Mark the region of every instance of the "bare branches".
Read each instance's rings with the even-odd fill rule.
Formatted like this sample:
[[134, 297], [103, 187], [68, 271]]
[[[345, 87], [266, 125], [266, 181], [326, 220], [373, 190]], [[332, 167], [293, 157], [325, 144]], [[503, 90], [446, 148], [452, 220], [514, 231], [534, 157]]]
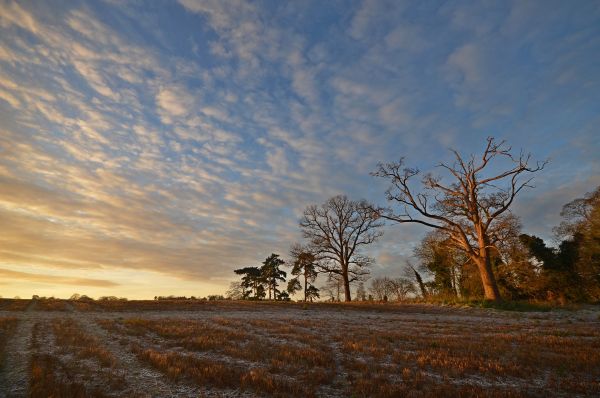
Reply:
[[[482, 154], [478, 158], [474, 155], [465, 158], [457, 150], [452, 150], [455, 159], [453, 164], [439, 163], [438, 167], [449, 173], [452, 179], [451, 183], [442, 183], [442, 176], [435, 176], [431, 173], [425, 174], [421, 180], [421, 189], [417, 190], [410, 184], [414, 177], [420, 174], [419, 169], [404, 167], [404, 160], [392, 163], [379, 164], [377, 169], [372, 175], [388, 180], [391, 184], [385, 194], [389, 202], [395, 203], [397, 207], [395, 211], [390, 208], [382, 208], [376, 209], [381, 218], [400, 223], [415, 223], [427, 226], [442, 232], [448, 236], [448, 244], [460, 248], [472, 258], [480, 266], [481, 272], [491, 274], [488, 250], [501, 237], [504, 223], [500, 222], [504, 214], [508, 212], [516, 197], [524, 188], [531, 187], [532, 178], [520, 179], [525, 174], [530, 174], [542, 170], [548, 162], [537, 162], [531, 166], [531, 155], [520, 152], [518, 156], [512, 155], [512, 148], [503, 141], [497, 141], [492, 137], [488, 137]], [[498, 166], [489, 166], [496, 160], [505, 162], [499, 166], [505, 170], [485, 177], [484, 173]], [[491, 296], [498, 295], [492, 275], [482, 275], [482, 280], [487, 279], [493, 292]], [[489, 293], [486, 287], [486, 298]]]
[[368, 268], [374, 262], [371, 258], [361, 255], [360, 248], [375, 242], [383, 233], [381, 229], [383, 221], [372, 205], [364, 201], [352, 201], [345, 196], [340, 195], [331, 198], [321, 206], [310, 206], [305, 209], [300, 225], [305, 238], [309, 239], [311, 249], [315, 254], [318, 261], [318, 267], [321, 272], [337, 274], [343, 276], [346, 298], [349, 302], [350, 297], [349, 284], [356, 280], [362, 280], [368, 273]]

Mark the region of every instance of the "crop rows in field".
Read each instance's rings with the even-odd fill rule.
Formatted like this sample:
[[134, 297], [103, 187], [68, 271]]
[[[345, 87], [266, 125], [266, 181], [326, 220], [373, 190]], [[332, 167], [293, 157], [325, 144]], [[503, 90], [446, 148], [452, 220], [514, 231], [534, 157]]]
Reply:
[[[282, 307], [242, 305], [240, 312], [212, 306], [220, 310], [170, 312], [146, 311], [141, 313], [67, 310], [37, 309], [21, 314], [7, 310], [0, 318], [0, 345], [5, 355], [10, 354], [15, 333], [29, 333], [23, 360], [27, 360], [27, 396], [37, 397], [50, 396], [140, 397], [155, 396], [333, 396], [344, 397], [451, 396], [598, 396], [600, 392], [600, 322], [595, 318], [488, 315], [482, 313], [410, 311], [403, 313], [364, 310], [338, 311], [329, 307], [289, 312]], [[4, 371], [0, 380], [10, 383]]]

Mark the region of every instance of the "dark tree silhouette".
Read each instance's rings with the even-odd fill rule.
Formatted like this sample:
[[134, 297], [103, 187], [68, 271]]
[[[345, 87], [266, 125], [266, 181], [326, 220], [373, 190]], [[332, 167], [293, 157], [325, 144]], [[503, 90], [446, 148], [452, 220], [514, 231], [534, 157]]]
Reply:
[[280, 299], [281, 292], [277, 289], [279, 280], [280, 281], [285, 283], [286, 273], [278, 268], [286, 262], [279, 258], [279, 255], [273, 253], [270, 256], [266, 258], [260, 270], [263, 279], [266, 283], [268, 292], [268, 299]]
[[[319, 296], [317, 288], [312, 285], [316, 278], [318, 273], [316, 268], [317, 266], [317, 260], [315, 254], [311, 252], [309, 248], [298, 244], [292, 246], [291, 252], [292, 266], [291, 274], [295, 276], [295, 278], [291, 279], [288, 284], [288, 292], [292, 294], [303, 289], [305, 302]], [[302, 285], [300, 282], [300, 277], [302, 280]]]
[[262, 276], [261, 270], [257, 267], [244, 267], [233, 271], [239, 275], [243, 275], [241, 282], [241, 286], [243, 290], [242, 298], [247, 299], [251, 296], [256, 299], [260, 299], [265, 296], [264, 285], [263, 287], [264, 279]]

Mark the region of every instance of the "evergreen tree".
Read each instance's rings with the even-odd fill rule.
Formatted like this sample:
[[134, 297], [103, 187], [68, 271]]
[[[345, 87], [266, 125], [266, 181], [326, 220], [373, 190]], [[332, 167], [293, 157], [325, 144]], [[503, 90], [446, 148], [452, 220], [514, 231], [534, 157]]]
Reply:
[[316, 278], [318, 273], [316, 269], [317, 264], [316, 257], [308, 248], [301, 245], [294, 245], [291, 250], [292, 262], [293, 260], [291, 274], [295, 276], [288, 284], [288, 292], [292, 294], [300, 290], [304, 290], [304, 301], [311, 300], [316, 297], [319, 297], [317, 288], [312, 285]]
[[261, 275], [266, 284], [268, 295], [269, 300], [273, 299], [277, 299], [281, 293], [277, 288], [278, 286], [278, 282], [285, 282], [286, 272], [279, 269], [279, 267], [285, 263], [281, 258], [280, 260], [279, 255], [273, 253], [268, 257], [265, 260], [260, 270]]
[[253, 298], [254, 299], [259, 299], [264, 298], [264, 285], [263, 287], [264, 280], [262, 276], [261, 270], [257, 267], [244, 267], [233, 271], [239, 275], [243, 275], [240, 285], [242, 289], [242, 298], [245, 299]]

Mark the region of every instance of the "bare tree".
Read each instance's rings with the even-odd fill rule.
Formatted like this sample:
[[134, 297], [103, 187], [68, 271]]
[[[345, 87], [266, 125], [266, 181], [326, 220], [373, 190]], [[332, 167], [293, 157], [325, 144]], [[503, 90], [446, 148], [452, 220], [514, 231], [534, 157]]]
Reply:
[[365, 283], [361, 281], [358, 285], [356, 292], [356, 301], [365, 301], [366, 299], [366, 292], [364, 284]]
[[376, 300], [380, 301], [387, 300], [389, 296], [390, 296], [392, 292], [390, 284], [390, 279], [387, 277], [377, 278], [371, 279], [370, 284], [369, 291], [373, 296]]
[[306, 208], [300, 223], [304, 237], [309, 239], [311, 250], [315, 253], [318, 263], [318, 268], [320, 272], [339, 275], [343, 282], [345, 297], [345, 301], [351, 301], [350, 283], [361, 280], [369, 274], [369, 267], [375, 260], [361, 254], [361, 248], [374, 242], [383, 234], [380, 228], [384, 224], [373, 210], [373, 206], [365, 201], [352, 201], [342, 194], [331, 198], [320, 206], [313, 205]]
[[226, 298], [233, 300], [240, 300], [244, 299], [245, 289], [241, 282], [235, 281], [234, 282], [230, 282], [229, 288], [226, 293]]
[[401, 301], [405, 299], [409, 293], [415, 293], [414, 285], [410, 279], [401, 277], [403, 278], [399, 278], [391, 279], [388, 283], [390, 290], [395, 297], [395, 301]]
[[340, 275], [336, 274], [329, 274], [326, 281], [326, 284], [319, 289], [325, 292], [328, 296], [330, 301], [340, 301], [341, 293], [342, 288], [343, 290], [343, 281]]
[[386, 276], [372, 279], [369, 290], [376, 300], [383, 301], [392, 300], [400, 301], [406, 298], [409, 293], [414, 292], [414, 285], [410, 279], [402, 277], [393, 279]]
[[[501, 297], [497, 285], [489, 256], [501, 238], [503, 225], [510, 214], [509, 209], [515, 198], [523, 188], [530, 187], [531, 178], [525, 179], [519, 178], [525, 173], [533, 173], [542, 169], [547, 162], [536, 162], [535, 166], [529, 166], [531, 155], [520, 153], [517, 157], [511, 153], [512, 149], [503, 141], [497, 142], [490, 136], [480, 159], [472, 155], [467, 159], [453, 149], [455, 160], [453, 164], [439, 163], [438, 167], [447, 171], [453, 180], [450, 184], [444, 184], [441, 177], [428, 173], [423, 176], [421, 182], [423, 189], [417, 192], [410, 184], [420, 173], [420, 169], [404, 167], [403, 159], [393, 163], [379, 164], [377, 171], [372, 175], [390, 180], [391, 185], [386, 192], [387, 199], [399, 205], [399, 209], [384, 208], [378, 209], [379, 216], [398, 223], [416, 223], [442, 231], [448, 236], [450, 244], [464, 251], [477, 266], [484, 290], [484, 295], [487, 300], [500, 301]], [[502, 159], [508, 163], [502, 166], [506, 171], [498, 171], [497, 165], [490, 166], [492, 161]]]

